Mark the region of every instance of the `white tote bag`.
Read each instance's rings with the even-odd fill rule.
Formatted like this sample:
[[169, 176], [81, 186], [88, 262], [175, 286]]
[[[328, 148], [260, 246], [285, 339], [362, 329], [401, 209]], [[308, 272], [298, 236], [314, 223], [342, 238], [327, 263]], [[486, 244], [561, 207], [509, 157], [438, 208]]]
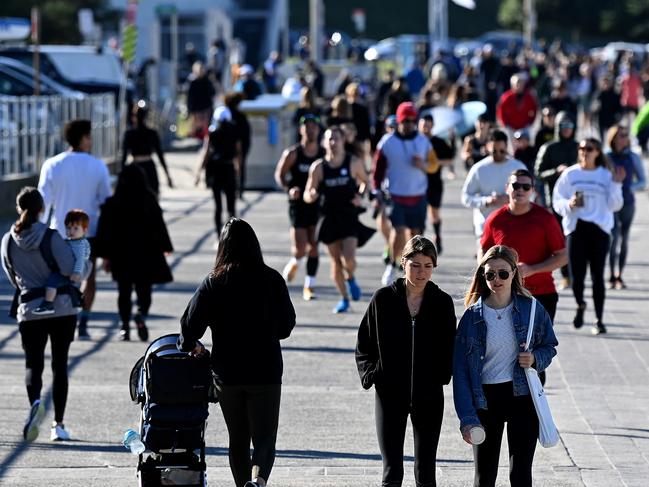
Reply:
[[[544, 389], [538, 376], [538, 372], [532, 367], [524, 368], [524, 369], [534, 406], [538, 417], [539, 425], [539, 443], [545, 448], [554, 447], [559, 441], [559, 434], [554, 422]], [[532, 339], [535, 317], [536, 303], [536, 299], [532, 298], [531, 309], [525, 351], [528, 351]]]

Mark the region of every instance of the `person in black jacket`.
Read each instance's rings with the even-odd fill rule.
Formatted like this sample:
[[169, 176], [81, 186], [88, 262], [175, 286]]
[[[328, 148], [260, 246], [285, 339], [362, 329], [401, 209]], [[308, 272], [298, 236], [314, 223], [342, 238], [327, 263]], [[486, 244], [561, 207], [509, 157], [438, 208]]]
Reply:
[[251, 147], [251, 127], [246, 115], [238, 109], [240, 104], [243, 100], [243, 95], [240, 93], [231, 93], [225, 96], [224, 103], [226, 107], [230, 110], [232, 121], [236, 129], [237, 137], [241, 144], [241, 152], [239, 160], [239, 170], [238, 193], [239, 198], [243, 200], [243, 194], [245, 189], [246, 167], [247, 157]]
[[108, 198], [102, 206], [95, 240], [97, 256], [102, 257], [104, 270], [111, 273], [118, 286], [118, 306], [121, 323], [120, 340], [130, 341], [130, 322], [132, 310], [131, 296], [134, 288], [137, 298], [137, 312], [133, 318], [136, 325], [139, 338], [143, 341], [148, 341], [148, 332], [145, 322], [152, 300], [152, 285], [171, 282], [173, 278], [165, 256], [173, 251], [170, 239], [156, 195], [150, 187], [145, 173], [139, 165], [133, 164], [124, 167], [119, 176], [114, 195]]
[[[226, 224], [220, 236], [215, 267], [203, 281], [190, 301], [181, 319], [181, 333], [178, 344], [180, 349], [199, 356], [205, 351], [198, 341], [210, 326], [213, 345], [211, 356], [212, 368], [217, 382], [221, 384], [219, 399], [229, 435], [229, 460], [236, 487], [264, 487], [268, 479], [275, 459], [275, 446], [278, 424], [283, 367], [280, 340], [288, 338], [295, 324], [296, 316], [284, 279], [278, 272], [265, 265], [257, 237], [251, 226], [242, 219], [232, 218]], [[250, 302], [250, 286], [253, 275], [255, 285], [264, 290]], [[250, 454], [251, 438], [253, 443], [252, 460]]]
[[435, 486], [436, 452], [442, 424], [444, 403], [443, 386], [451, 380], [456, 319], [453, 299], [430, 280], [434, 268], [437, 264], [437, 254], [434, 244], [426, 238], [418, 235], [408, 241], [403, 251], [401, 262], [405, 271], [405, 278], [398, 279], [391, 285], [380, 289], [375, 293], [361, 322], [356, 349], [356, 361], [363, 388], [368, 389], [374, 384], [376, 392], [376, 427], [383, 463], [383, 486], [397, 487], [403, 484], [403, 448], [407, 420], [409, 414], [413, 427], [415, 450], [415, 478], [417, 486]]

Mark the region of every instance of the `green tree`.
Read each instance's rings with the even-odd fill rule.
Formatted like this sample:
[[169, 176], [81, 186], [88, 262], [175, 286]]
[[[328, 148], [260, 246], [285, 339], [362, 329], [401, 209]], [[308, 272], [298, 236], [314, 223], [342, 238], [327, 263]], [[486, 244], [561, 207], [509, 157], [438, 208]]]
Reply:
[[504, 27], [514, 30], [521, 30], [523, 26], [523, 11], [522, 0], [503, 0], [498, 11], [498, 22]]
[[65, 43], [76, 44], [83, 40], [78, 28], [78, 11], [83, 8], [87, 8], [93, 11], [96, 22], [100, 23], [113, 18], [113, 12], [109, 9], [107, 0], [30, 0], [26, 1], [16, 0], [2, 0], [2, 14], [5, 16], [26, 18], [30, 19], [31, 7], [39, 7], [41, 12], [41, 42], [45, 44], [61, 44]]

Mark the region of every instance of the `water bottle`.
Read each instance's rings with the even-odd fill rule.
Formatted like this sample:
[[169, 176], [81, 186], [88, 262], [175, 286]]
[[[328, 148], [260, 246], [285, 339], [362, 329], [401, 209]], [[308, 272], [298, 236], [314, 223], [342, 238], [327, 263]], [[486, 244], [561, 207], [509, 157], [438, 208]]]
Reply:
[[132, 429], [127, 429], [124, 434], [123, 445], [134, 455], [139, 455], [145, 451], [145, 446], [141, 440], [139, 433]]

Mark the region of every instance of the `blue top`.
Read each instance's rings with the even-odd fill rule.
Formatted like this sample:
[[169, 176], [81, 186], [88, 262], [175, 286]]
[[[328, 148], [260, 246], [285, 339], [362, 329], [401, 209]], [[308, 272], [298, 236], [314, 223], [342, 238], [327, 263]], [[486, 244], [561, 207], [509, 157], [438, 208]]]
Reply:
[[621, 152], [617, 153], [610, 151], [606, 154], [615, 166], [625, 167], [626, 175], [622, 183], [622, 188], [624, 205], [635, 204], [634, 192], [644, 189], [646, 182], [645, 173], [643, 163], [639, 155], [627, 148]]
[[[482, 387], [482, 372], [486, 349], [487, 324], [484, 319], [482, 298], [467, 309], [461, 319], [457, 329], [453, 365], [453, 391], [455, 407], [462, 428], [467, 425], [480, 425], [476, 409], [487, 409], [488, 405]], [[532, 340], [529, 349], [533, 354], [535, 359], [533, 366], [539, 373], [547, 368], [556, 354], [555, 348], [558, 344], [549, 315], [541, 304], [537, 302]], [[526, 342], [532, 299], [521, 295], [513, 294], [512, 320], [517, 343]], [[516, 361], [513, 372], [513, 391], [515, 396], [529, 395], [530, 391], [524, 371]]]

